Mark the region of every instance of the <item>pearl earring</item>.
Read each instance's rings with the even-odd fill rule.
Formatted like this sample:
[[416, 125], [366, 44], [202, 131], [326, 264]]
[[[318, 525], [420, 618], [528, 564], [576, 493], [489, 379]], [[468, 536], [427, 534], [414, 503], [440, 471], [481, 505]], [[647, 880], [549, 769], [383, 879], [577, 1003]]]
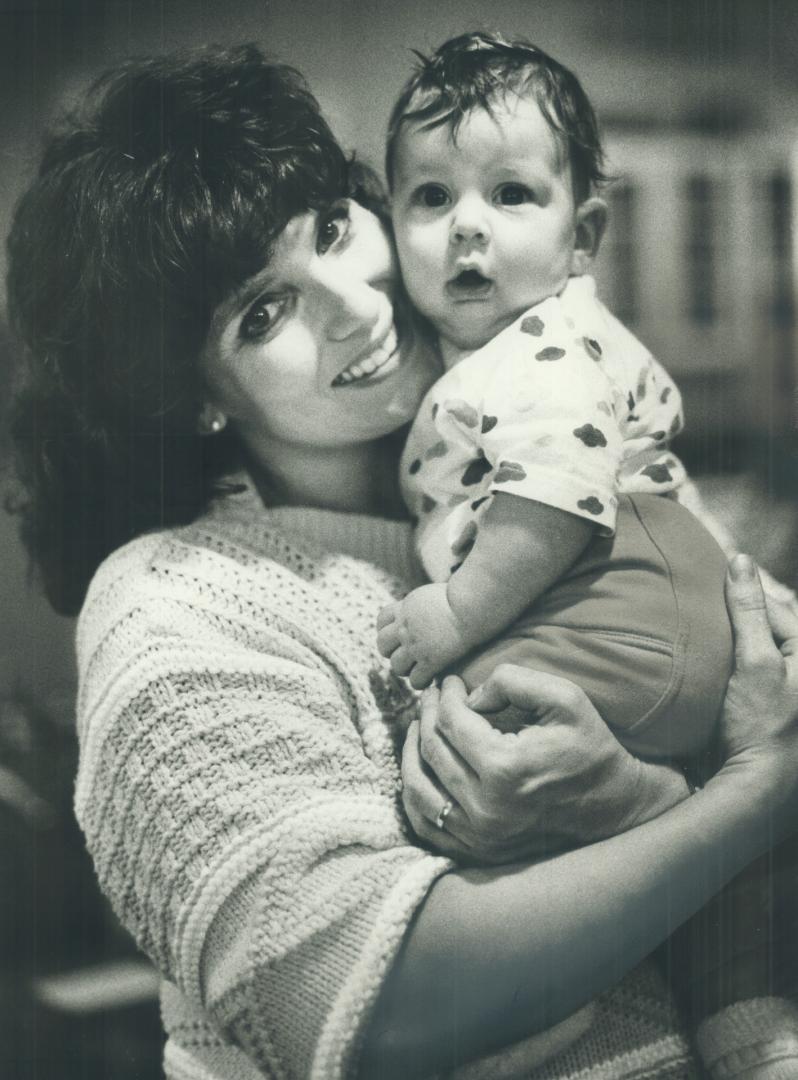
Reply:
[[226, 426], [227, 420], [224, 414], [218, 412], [214, 415], [210, 406], [205, 406], [199, 415], [197, 430], [200, 435], [219, 434]]

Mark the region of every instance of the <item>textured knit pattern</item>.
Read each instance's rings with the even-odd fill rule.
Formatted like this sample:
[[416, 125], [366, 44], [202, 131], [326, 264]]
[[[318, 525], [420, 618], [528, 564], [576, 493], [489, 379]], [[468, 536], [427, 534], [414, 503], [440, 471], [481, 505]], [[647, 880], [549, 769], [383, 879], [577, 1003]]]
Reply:
[[663, 494], [674, 490], [685, 480], [684, 468], [668, 447], [668, 440], [682, 428], [681, 398], [675, 384], [643, 345], [598, 301], [592, 277], [571, 278], [561, 296], [546, 298], [479, 349], [461, 358], [429, 389], [412, 427], [399, 470], [405, 499], [418, 524], [417, 542], [424, 566], [431, 579], [444, 582], [472, 548], [480, 522], [497, 491], [533, 500], [584, 518], [609, 535], [615, 528], [618, 492]]
[[[401, 586], [381, 565], [415, 577], [409, 526], [305, 509], [265, 513], [250, 493], [230, 497], [196, 525], [143, 537], [114, 554], [96, 574], [78, 626], [80, 765], [75, 804], [102, 887], [122, 921], [165, 976], [161, 1005], [168, 1036], [164, 1065], [171, 1080], [257, 1080], [262, 1077], [331, 1079], [352, 1076], [364, 1023], [415, 910], [437, 876], [451, 864], [410, 844], [399, 801], [396, 742], [416, 702], [375, 651], [375, 613]], [[685, 1051], [661, 1004], [649, 997], [657, 1014], [656, 1037], [640, 1025], [613, 1033], [611, 1021], [595, 1044], [580, 1039], [581, 1055], [544, 1076], [573, 1077], [632, 1046], [644, 1056], [656, 1042], [655, 1062], [672, 1061]], [[648, 1073], [589, 1073], [617, 1078]], [[676, 1041], [663, 1058], [662, 1038]]]
[[[267, 1076], [343, 1076], [361, 1025], [416, 906], [446, 863], [409, 844], [398, 802], [398, 771], [390, 716], [380, 713], [372, 686], [382, 684], [382, 705], [398, 714], [414, 700], [390, 675], [375, 650], [374, 614], [397, 586], [386, 574], [343, 555], [324, 557], [292, 543], [265, 521], [236, 520], [234, 499], [223, 516], [186, 529], [146, 536], [116, 553], [97, 574], [78, 628], [81, 760], [76, 804], [102, 887], [141, 947], [210, 1024], [229, 1031]], [[232, 947], [239, 961], [226, 967], [217, 959]], [[214, 948], [219, 933], [228, 948]]]
[[712, 1080], [794, 1080], [798, 1075], [798, 1007], [794, 1002], [781, 998], [764, 997], [748, 1000], [731, 1005], [703, 1022], [697, 1033], [697, 1043]]

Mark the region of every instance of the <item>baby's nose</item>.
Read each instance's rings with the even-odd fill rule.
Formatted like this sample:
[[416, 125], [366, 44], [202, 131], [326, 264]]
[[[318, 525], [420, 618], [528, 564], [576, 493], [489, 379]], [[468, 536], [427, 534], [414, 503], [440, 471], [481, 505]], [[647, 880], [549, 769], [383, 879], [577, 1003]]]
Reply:
[[488, 238], [489, 230], [484, 204], [478, 198], [463, 198], [457, 205], [453, 214], [450, 235], [454, 242], [483, 241]]

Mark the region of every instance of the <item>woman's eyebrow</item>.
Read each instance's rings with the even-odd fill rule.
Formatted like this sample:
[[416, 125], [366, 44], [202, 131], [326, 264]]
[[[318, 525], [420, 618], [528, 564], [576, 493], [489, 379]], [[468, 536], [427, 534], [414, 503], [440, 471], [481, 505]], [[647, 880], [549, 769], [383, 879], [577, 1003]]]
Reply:
[[226, 316], [231, 317], [242, 311], [269, 289], [274, 286], [274, 277], [269, 269], [265, 268], [261, 272], [246, 280], [237, 287], [227, 301], [223, 305]]

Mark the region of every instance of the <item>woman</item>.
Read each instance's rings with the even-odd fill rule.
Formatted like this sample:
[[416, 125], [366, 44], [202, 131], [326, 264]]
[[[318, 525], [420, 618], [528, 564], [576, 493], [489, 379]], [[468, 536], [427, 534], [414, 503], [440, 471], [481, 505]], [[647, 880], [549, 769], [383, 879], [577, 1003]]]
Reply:
[[[423, 339], [398, 308], [393, 257], [362, 175], [349, 168], [299, 76], [247, 49], [133, 64], [99, 83], [94, 105], [48, 144], [40, 173], [18, 209], [10, 243], [10, 310], [29, 351], [30, 387], [21, 400], [17, 435], [31, 491], [25, 532], [57, 607], [82, 610], [78, 634], [80, 767], [75, 804], [103, 887], [126, 926], [163, 973], [168, 1077], [421, 1076], [478, 1058], [557, 1024], [631, 967], [786, 829], [798, 805], [798, 740], [795, 660], [773, 646], [752, 564], [740, 560], [729, 586], [739, 656], [723, 719], [724, 767], [692, 800], [676, 771], [636, 761], [617, 744], [580, 691], [556, 678], [500, 669], [475, 702], [486, 712], [508, 700], [542, 719], [522, 739], [496, 734], [468, 704], [456, 679], [425, 698], [419, 726], [410, 694], [392, 678], [376, 652], [374, 620], [389, 594], [414, 580], [409, 527], [395, 516], [393, 433], [409, 419], [432, 376]], [[571, 845], [629, 830], [592, 847], [502, 870], [463, 870], [412, 842], [401, 807], [398, 754], [402, 741], [408, 812], [418, 834], [443, 836], [459, 815], [451, 850], [508, 859], [535, 849], [541, 825]], [[491, 849], [492, 822], [520, 807], [524, 830]], [[562, 804], [568, 792], [580, 791], [581, 814]], [[785, 617], [781, 635], [794, 643], [798, 630]], [[449, 787], [424, 770], [422, 753]]]

